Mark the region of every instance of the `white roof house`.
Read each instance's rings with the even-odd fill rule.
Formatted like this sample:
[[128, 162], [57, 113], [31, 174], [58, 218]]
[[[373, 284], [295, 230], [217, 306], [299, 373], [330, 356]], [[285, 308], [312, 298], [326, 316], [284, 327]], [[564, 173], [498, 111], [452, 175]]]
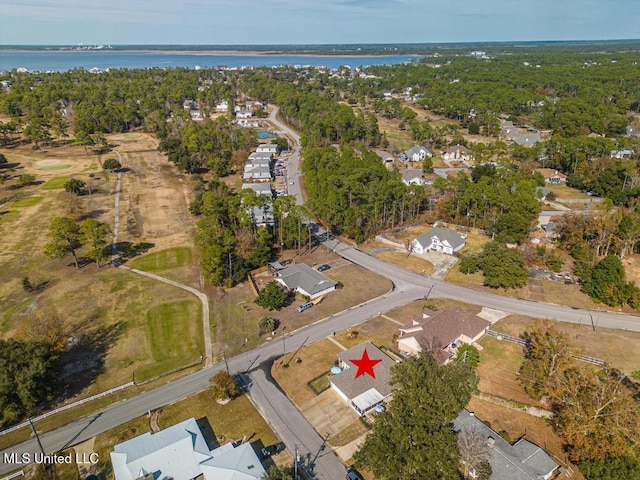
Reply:
[[243, 181], [245, 182], [249, 180], [256, 182], [269, 182], [271, 179], [271, 171], [269, 167], [259, 166], [247, 168], [245, 165], [245, 170], [243, 174]]
[[265, 152], [274, 154], [278, 153], [278, 146], [275, 144], [261, 144], [257, 147], [256, 152]]
[[265, 471], [249, 442], [236, 446], [228, 444], [210, 450], [195, 418], [187, 420], [156, 433], [146, 433], [115, 446], [111, 456], [115, 480], [136, 480], [143, 477], [158, 479], [191, 480], [203, 475], [206, 480], [256, 480], [261, 479]]
[[463, 248], [466, 242], [466, 236], [460, 234], [454, 231], [436, 227], [417, 238], [412, 241], [409, 248], [411, 252], [422, 254], [430, 250], [433, 250], [451, 255]]
[[227, 112], [229, 108], [229, 104], [227, 100], [223, 100], [218, 104], [215, 106], [217, 112]]
[[253, 116], [253, 112], [249, 110], [245, 110], [241, 109], [242, 110], [238, 110], [235, 112], [236, 118], [250, 118]]

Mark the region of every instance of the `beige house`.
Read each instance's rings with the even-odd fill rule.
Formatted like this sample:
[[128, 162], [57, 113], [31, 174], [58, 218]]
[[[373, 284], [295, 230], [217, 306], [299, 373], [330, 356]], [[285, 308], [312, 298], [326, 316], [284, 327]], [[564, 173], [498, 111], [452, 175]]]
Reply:
[[490, 322], [460, 307], [454, 307], [436, 313], [432, 316], [424, 312], [416, 317], [406, 325], [400, 328], [400, 336], [397, 340], [399, 351], [409, 355], [417, 355], [423, 350], [424, 346], [429, 346], [436, 360], [442, 364], [447, 363], [454, 357], [458, 346], [465, 344], [472, 344], [482, 337], [490, 325]]

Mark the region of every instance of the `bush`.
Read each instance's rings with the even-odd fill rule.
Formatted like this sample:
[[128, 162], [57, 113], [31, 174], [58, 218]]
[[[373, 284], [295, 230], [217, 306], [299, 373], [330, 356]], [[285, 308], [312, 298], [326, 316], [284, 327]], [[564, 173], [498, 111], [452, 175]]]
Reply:
[[110, 159], [105, 160], [103, 164], [103, 169], [106, 170], [114, 171], [121, 168], [121, 164], [120, 163], [117, 159], [113, 158], [108, 158]]
[[287, 294], [282, 286], [277, 281], [271, 281], [266, 285], [264, 289], [259, 292], [258, 296], [255, 300], [255, 303], [269, 310], [278, 310], [284, 306], [285, 306], [287, 299]]
[[81, 180], [75, 178], [71, 178], [65, 182], [64, 187], [65, 191], [68, 192], [73, 193], [77, 195], [81, 195], [85, 186], [85, 182]]
[[22, 186], [26, 186], [35, 183], [36, 178], [34, 175], [28, 174], [21, 174], [19, 177], [19, 184]]
[[234, 378], [230, 374], [225, 371], [221, 371], [209, 379], [212, 384], [213, 395], [216, 400], [225, 400], [232, 399], [240, 395], [241, 392], [236, 383]]
[[268, 316], [264, 316], [258, 320], [258, 325], [259, 333], [260, 335], [271, 332], [277, 329], [279, 323], [277, 319]]

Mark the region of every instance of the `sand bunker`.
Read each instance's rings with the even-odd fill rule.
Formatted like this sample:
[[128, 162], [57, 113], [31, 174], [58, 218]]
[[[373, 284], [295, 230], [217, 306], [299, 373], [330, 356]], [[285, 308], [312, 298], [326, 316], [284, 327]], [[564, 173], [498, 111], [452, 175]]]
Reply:
[[62, 163], [61, 160], [55, 159], [44, 159], [36, 162], [37, 167], [56, 165]]

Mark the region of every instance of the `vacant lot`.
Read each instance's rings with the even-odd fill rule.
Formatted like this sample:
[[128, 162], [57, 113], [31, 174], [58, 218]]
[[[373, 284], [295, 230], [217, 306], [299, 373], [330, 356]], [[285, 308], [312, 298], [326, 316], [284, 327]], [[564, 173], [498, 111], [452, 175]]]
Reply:
[[[640, 333], [603, 328], [598, 325], [598, 313], [593, 313], [593, 319], [596, 326], [595, 332], [589, 318], [585, 318], [582, 325], [554, 322], [554, 327], [567, 335], [573, 345], [585, 355], [602, 359], [612, 366], [619, 369], [628, 374], [635, 370], [640, 370], [640, 358], [630, 352], [636, 352], [640, 347]], [[498, 331], [517, 336], [525, 332], [534, 319], [519, 315], [511, 315], [496, 323], [493, 328]]]

